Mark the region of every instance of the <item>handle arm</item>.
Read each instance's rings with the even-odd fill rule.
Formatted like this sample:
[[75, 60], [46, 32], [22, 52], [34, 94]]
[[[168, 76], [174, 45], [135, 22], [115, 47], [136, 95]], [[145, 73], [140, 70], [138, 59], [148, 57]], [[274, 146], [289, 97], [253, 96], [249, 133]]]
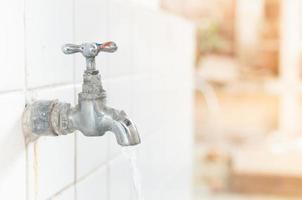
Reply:
[[71, 54], [79, 52], [82, 52], [81, 45], [70, 44], [66, 44], [62, 47], [62, 51], [66, 54]]
[[86, 67], [88, 71], [94, 71], [95, 69], [95, 58], [98, 54], [98, 53], [102, 51], [103, 52], [113, 53], [114, 52], [117, 50], [117, 47], [116, 43], [109, 41], [111, 42], [99, 43], [84, 43], [80, 45], [72, 44], [65, 44], [62, 48], [63, 53], [68, 54], [72, 54], [76, 53], [81, 52], [82, 54], [86, 59]]

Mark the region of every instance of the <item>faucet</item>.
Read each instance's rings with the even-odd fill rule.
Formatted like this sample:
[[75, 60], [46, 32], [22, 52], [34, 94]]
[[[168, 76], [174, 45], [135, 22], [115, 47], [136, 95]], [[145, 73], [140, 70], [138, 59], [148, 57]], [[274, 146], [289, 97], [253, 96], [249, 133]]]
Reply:
[[26, 140], [28, 142], [34, 141], [40, 136], [57, 136], [69, 134], [77, 130], [81, 132], [86, 136], [92, 137], [97, 136], [103, 136], [106, 132], [110, 132], [114, 133], [118, 144], [122, 146], [128, 146], [135, 145], [140, 143], [140, 137], [136, 126], [123, 110], [118, 110], [107, 106], [105, 91], [102, 86], [101, 77], [95, 66], [95, 58], [99, 52], [115, 52], [117, 49], [117, 45], [113, 42], [106, 42], [104, 43], [84, 43], [80, 45], [72, 44], [66, 44], [62, 47], [62, 51], [66, 54], [73, 54], [79, 52], [86, 58], [86, 70], [84, 71], [83, 78], [82, 91], [78, 95], [78, 103], [75, 107], [71, 107], [71, 104], [57, 101], [59, 100], [38, 100], [26, 105], [22, 119], [22, 125]]

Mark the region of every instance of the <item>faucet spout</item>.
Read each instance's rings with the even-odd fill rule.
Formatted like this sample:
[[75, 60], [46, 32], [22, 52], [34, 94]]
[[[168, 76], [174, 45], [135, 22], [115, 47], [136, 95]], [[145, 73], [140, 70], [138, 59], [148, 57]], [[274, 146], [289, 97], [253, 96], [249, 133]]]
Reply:
[[135, 125], [132, 121], [127, 115], [124, 111], [120, 111], [113, 108], [108, 107], [104, 104], [102, 100], [88, 100], [80, 102], [80, 104], [69, 112], [69, 127], [73, 130], [78, 130], [82, 132], [86, 136], [91, 136], [89, 137], [97, 136], [101, 136], [108, 132], [112, 132], [115, 136], [118, 143], [122, 146], [130, 146], [135, 145], [140, 143], [140, 139], [138, 131]]
[[110, 127], [110, 132], [114, 133], [115, 136], [118, 144], [122, 146], [131, 146], [139, 144], [141, 142], [139, 134], [137, 129], [135, 125], [132, 121], [127, 115], [124, 111], [119, 111], [112, 108], [106, 107], [105, 109], [105, 113], [112, 119], [112, 123]]

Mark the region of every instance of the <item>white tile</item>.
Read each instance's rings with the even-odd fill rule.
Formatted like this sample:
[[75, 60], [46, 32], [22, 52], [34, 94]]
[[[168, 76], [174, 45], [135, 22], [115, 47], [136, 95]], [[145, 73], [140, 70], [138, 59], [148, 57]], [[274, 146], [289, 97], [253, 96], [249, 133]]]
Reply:
[[103, 86], [106, 91], [106, 93], [107, 99], [106, 97], [107, 106], [120, 110], [124, 110], [127, 114], [127, 111], [131, 111], [132, 107], [132, 99], [133, 101], [132, 92], [132, 86], [133, 78], [131, 77], [124, 77], [122, 78], [118, 78], [114, 79], [106, 80], [103, 82]]
[[144, 10], [150, 9], [157, 10], [161, 9], [160, 8], [160, 1], [158, 0], [141, 0], [143, 1], [139, 0], [130, 0], [141, 7], [141, 11], [142, 10], [145, 8], [148, 8]]
[[151, 133], [156, 130], [160, 129], [160, 125], [159, 123], [163, 113], [162, 95], [159, 92], [158, 88], [156, 88], [156, 84], [161, 82], [152, 81], [153, 79], [145, 77], [141, 77], [139, 78], [133, 78], [132, 92], [131, 97], [132, 108], [131, 115], [133, 119], [136, 124], [141, 135], [143, 137]]
[[[170, 33], [172, 33], [169, 39], [170, 45], [174, 54], [170, 54], [171, 57], [169, 58], [171, 66], [172, 67], [174, 76], [170, 77], [176, 82], [181, 83], [182, 87], [192, 83], [192, 78], [195, 58], [194, 54], [195, 50], [195, 33], [192, 24], [188, 22], [174, 17], [170, 17], [168, 21], [169, 27], [168, 29]], [[178, 23], [173, 23], [176, 19]]]
[[58, 194], [55, 195], [48, 198], [48, 199], [55, 200], [74, 200], [75, 198], [75, 190], [74, 186], [70, 186], [70, 187], [63, 191]]
[[[61, 190], [64, 187], [74, 181], [74, 161], [75, 157], [74, 146], [74, 134], [69, 134], [69, 135], [54, 137], [46, 137], [46, 136], [39, 138], [36, 142], [29, 145], [28, 161], [29, 161], [28, 173], [29, 183], [29, 199], [43, 199], [47, 198]], [[74, 99], [73, 90], [73, 86], [67, 86], [49, 89], [38, 90], [30, 93], [37, 99], [58, 99], [63, 102], [72, 103]]]
[[73, 43], [73, 0], [68, 0], [64, 1], [58, 0], [48, 0], [44, 1], [26, 0], [26, 42], [28, 81], [29, 87], [35, 87], [43, 85], [47, 85], [61, 83], [68, 83], [73, 81], [73, 61], [72, 57], [63, 54], [61, 48], [64, 43]]
[[108, 0], [75, 0], [75, 16], [76, 14], [75, 21], [76, 41], [79, 42], [89, 41], [94, 42], [100, 42], [104, 41], [108, 39]]
[[109, 190], [110, 200], [118, 200], [122, 199], [127, 200], [131, 200], [135, 199], [134, 192], [132, 174], [130, 163], [127, 157], [126, 158], [123, 154], [118, 157], [112, 161], [110, 163], [109, 168], [110, 166], [109, 173]]
[[30, 101], [41, 100], [54, 100], [56, 99], [60, 101], [61, 102], [70, 103], [73, 107], [74, 103], [74, 86], [71, 84], [67, 84], [69, 85], [60, 85], [52, 87], [41, 88], [33, 89], [28, 90], [27, 94]]
[[149, 33], [152, 33], [157, 24], [156, 18], [154, 16], [154, 12], [147, 10], [140, 9], [140, 7], [135, 6], [133, 11], [134, 15], [133, 20], [133, 43], [131, 48], [133, 48], [133, 74], [150, 74], [153, 66], [153, 51], [159, 51], [159, 49], [155, 48], [156, 44], [153, 44], [154, 40], [153, 39], [154, 35]]
[[131, 3], [128, 4], [124, 2], [123, 3], [116, 1], [109, 1], [109, 36], [110, 40], [116, 42], [118, 46], [118, 50], [112, 55], [108, 56], [108, 60], [110, 69], [109, 75], [106, 77], [113, 77], [129, 75], [133, 72], [133, 12]]
[[[142, 186], [144, 195], [148, 200], [162, 198], [164, 195], [165, 190], [173, 190], [173, 187], [179, 187], [179, 185], [184, 185], [184, 179], [187, 187], [190, 187], [189, 183], [191, 182], [191, 151], [192, 145], [188, 142], [187, 136], [179, 129], [180, 123], [175, 123], [176, 128], [172, 130], [166, 128], [151, 135], [144, 140], [141, 145], [137, 146], [138, 164], [142, 174]], [[183, 195], [187, 195], [188, 189], [179, 192]], [[185, 171], [180, 177], [179, 172], [181, 169]], [[169, 182], [171, 182], [175, 185], [172, 187]], [[166, 195], [172, 195], [170, 193]]]
[[123, 147], [119, 145], [118, 144], [116, 138], [114, 134], [110, 132], [108, 132], [106, 138], [107, 136], [108, 146], [108, 159], [112, 159], [115, 158], [121, 154], [121, 151]]
[[174, 75], [174, 70], [172, 65], [171, 64], [172, 59], [178, 59], [174, 53], [174, 48], [170, 41], [171, 34], [176, 34], [174, 33], [169, 31], [169, 27], [170, 25], [167, 21], [166, 17], [162, 15], [154, 14], [155, 26], [152, 27], [155, 31], [152, 32], [152, 44], [150, 48], [152, 48], [152, 68], [151, 75], [154, 76], [171, 75], [169, 76]]
[[103, 136], [99, 137], [88, 137], [79, 132], [77, 132], [77, 176], [80, 177], [87, 174], [88, 173], [98, 167], [106, 164], [108, 151], [108, 133]]
[[13, 1], [2, 2], [0, 8], [0, 25], [1, 29], [0, 34], [0, 64], [1, 68], [0, 81], [0, 91], [5, 90], [10, 90], [23, 88], [24, 82], [24, 29], [23, 16], [24, 0], [11, 0]]
[[[109, 17], [108, 15], [109, 11], [108, 8], [109, 4], [107, 0], [75, 0], [75, 33], [76, 43], [80, 44], [86, 42], [96, 42], [100, 43], [112, 40], [108, 35], [109, 30], [108, 21]], [[105, 76], [109, 75], [109, 69], [107, 57], [112, 55], [108, 53], [101, 52], [96, 58], [96, 66], [98, 70], [100, 70], [101, 74]], [[76, 55], [76, 81], [81, 83], [82, 79], [82, 75], [85, 69], [86, 62], [82, 55]]]
[[11, 94], [0, 95], [0, 109], [3, 117], [0, 129], [0, 145], [1, 149], [0, 158], [0, 193], [2, 199], [16, 199], [25, 200], [26, 196], [26, 174], [25, 165], [26, 161], [25, 156], [25, 147], [23, 134], [21, 128], [21, 118], [24, 107], [25, 98], [23, 94], [19, 93], [9, 93]]
[[91, 174], [82, 181], [77, 184], [77, 200], [92, 200], [109, 199], [108, 188], [109, 187], [107, 177], [108, 179], [107, 172], [107, 168], [104, 166], [99, 169], [92, 174]]
[[192, 199], [192, 189], [193, 191], [192, 184], [191, 176], [192, 171], [188, 168], [180, 168], [173, 176], [168, 182], [164, 184], [162, 188], [158, 191], [158, 193], [161, 199], [170, 199], [179, 200], [188, 199]]
[[160, 132], [152, 134], [151, 136], [142, 141], [140, 145], [136, 147], [137, 149], [137, 156], [138, 166], [141, 172], [141, 176], [143, 192], [144, 196], [148, 199], [148, 198], [153, 196], [155, 191], [159, 190], [163, 182], [167, 177], [167, 171], [165, 167], [166, 160], [165, 153], [165, 138], [164, 136], [165, 132]]
[[[178, 167], [176, 169], [181, 169], [186, 166], [190, 166], [192, 161], [192, 148], [193, 134], [192, 123], [193, 119], [192, 108], [192, 91], [186, 89], [182, 89], [178, 90], [176, 89], [170, 91], [166, 93], [168, 101], [165, 106], [166, 108], [165, 112], [166, 116], [165, 121], [167, 122], [162, 132], [165, 141], [165, 152], [163, 152], [163, 156], [167, 158], [164, 159], [165, 169], [170, 169], [168, 168], [174, 169], [169, 160], [173, 160], [173, 165]], [[169, 173], [173, 173], [173, 170], [169, 170]], [[177, 114], [172, 115], [176, 112]], [[170, 150], [173, 149], [173, 151]]]
[[[134, 66], [134, 73], [140, 72], [141, 73], [150, 73], [154, 76], [163, 75], [167, 75], [171, 76], [171, 72], [176, 77], [183, 76], [178, 69], [186, 69], [186, 67], [182, 67], [182, 61], [186, 61], [187, 59], [184, 55], [189, 49], [196, 50], [192, 45], [193, 41], [195, 41], [195, 37], [190, 30], [192, 30], [192, 26], [188, 25], [184, 20], [161, 13], [143, 9], [139, 6], [134, 6], [134, 26], [133, 36]], [[194, 61], [192, 56], [192, 62]]]
[[[187, 74], [193, 66], [194, 59], [193, 53], [195, 50], [194, 42], [195, 44], [195, 37], [193, 33], [193, 26], [186, 21], [173, 16], [167, 15], [162, 13], [159, 15], [154, 15], [153, 19], [157, 22], [155, 27], [157, 31], [153, 33], [152, 44], [150, 48], [154, 49], [152, 56], [153, 68], [152, 75], [163, 75], [167, 76], [175, 81], [185, 83]], [[163, 47], [158, 47], [160, 43]]]
[[[156, 131], [160, 130], [165, 127], [169, 124], [175, 123], [175, 118], [181, 115], [178, 109], [179, 105], [178, 97], [176, 93], [179, 89], [177, 86], [178, 83], [169, 83], [175, 86], [173, 90], [172, 86], [167, 87], [166, 81], [170, 81], [169, 77], [164, 76], [162, 77], [155, 77], [147, 78], [143, 77], [139, 78], [133, 80], [132, 102], [133, 106], [132, 114], [143, 136], [149, 135]], [[185, 90], [180, 90], [181, 92]]]
[[44, 199], [58, 192], [64, 187], [74, 181], [74, 135], [69, 135], [65, 136], [51, 138], [45, 137], [39, 139], [36, 144], [31, 144], [29, 147], [29, 180], [30, 188], [29, 194], [31, 198]]

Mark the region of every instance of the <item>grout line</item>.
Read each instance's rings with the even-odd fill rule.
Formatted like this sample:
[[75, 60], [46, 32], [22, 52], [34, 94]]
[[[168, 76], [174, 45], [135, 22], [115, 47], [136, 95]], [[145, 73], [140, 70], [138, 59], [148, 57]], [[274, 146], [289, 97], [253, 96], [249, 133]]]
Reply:
[[101, 169], [103, 169], [108, 165], [117, 159], [121, 156], [123, 155], [121, 154], [119, 154], [109, 160], [105, 163], [103, 162], [98, 165], [94, 168], [82, 176], [77, 179], [76, 182], [73, 181], [68, 184], [64, 187], [52, 195], [48, 198], [47, 199], [47, 200], [51, 200], [56, 197], [58, 196], [68, 189], [73, 186], [75, 186], [85, 180], [93, 174], [100, 170]]
[[[29, 150], [28, 144], [25, 144], [25, 199], [28, 200], [29, 200], [29, 173], [28, 175], [29, 167], [29, 152], [28, 148]], [[24, 140], [25, 142], [25, 139]]]
[[[83, 81], [78, 81], [74, 80], [73, 83], [57, 83], [48, 85], [33, 87], [29, 88], [27, 82], [27, 66], [25, 63], [25, 76], [24, 87], [23, 89], [19, 89], [5, 90], [0, 91], [0, 95], [5, 94], [13, 93], [18, 92], [24, 92], [26, 96], [26, 102], [28, 102], [28, 92], [36, 91], [37, 90], [54, 89], [62, 87], [66, 87], [71, 86], [76, 87], [74, 88], [81, 86], [82, 82]], [[148, 74], [135, 74], [135, 75], [128, 76], [130, 75], [125, 75], [113, 77], [109, 77], [104, 79], [103, 82], [110, 82], [118, 80], [129, 79], [129, 78], [134, 79], [139, 79], [152, 78], [148, 76], [150, 75]], [[157, 76], [155, 76], [156, 79], [156, 77], [160, 78], [161, 76], [159, 75]], [[75, 94], [76, 96], [76, 92], [75, 90]]]
[[4, 90], [0, 91], [0, 95], [10, 94], [11, 93], [22, 92], [26, 93], [25, 92], [26, 89], [24, 88], [22, 89], [18, 89]]
[[72, 83], [57, 83], [53, 84], [41, 86], [28, 88], [27, 90], [31, 92], [33, 91], [40, 90], [50, 89], [54, 89], [62, 87], [74, 86], [74, 84]]
[[73, 182], [74, 188], [74, 200], [77, 200], [77, 186], [76, 186], [78, 174], [77, 171], [78, 171], [77, 164], [78, 160], [77, 155], [77, 133], [75, 133], [74, 136], [74, 178]]
[[72, 182], [70, 183], [57, 192], [53, 195], [50, 197], [46, 199], [48, 200], [52, 200], [56, 197], [58, 196], [66, 190], [73, 186], [74, 185], [76, 185]]
[[[111, 199], [110, 188], [110, 164], [109, 166], [110, 158], [110, 146], [109, 137], [105, 138], [107, 139], [106, 146], [107, 144], [107, 149], [106, 162], [107, 160], [106, 167], [106, 187], [107, 200], [109, 200]], [[107, 13], [106, 22], [107, 20], [106, 27], [106, 37], [109, 38], [110, 38], [111, 22], [111, 4], [110, 0], [106, 0], [107, 11], [106, 15]], [[108, 59], [107, 59], [106, 63], [108, 66], [110, 70], [109, 70], [111, 73], [110, 64], [110, 63]], [[100, 77], [103, 78], [103, 76]]]
[[[157, 73], [152, 75], [151, 73], [147, 72], [136, 73], [134, 74], [132, 73], [128, 74], [124, 74], [120, 75], [112, 76], [107, 77], [102, 74], [102, 72], [100, 72], [102, 80], [102, 81], [107, 82], [119, 80], [127, 79], [131, 78], [132, 79], [146, 79], [151, 78], [149, 79], [160, 78], [164, 78], [171, 75], [168, 72], [164, 73]], [[82, 80], [75, 80], [75, 84], [79, 85], [82, 84]]]
[[[76, 185], [82, 182], [98, 171], [102, 169], [105, 169], [107, 173], [106, 179], [107, 185], [108, 187], [110, 183], [110, 174], [109, 176], [110, 170], [110, 164], [119, 158], [123, 156], [123, 154], [121, 153], [115, 154], [112, 158], [110, 155], [110, 145], [107, 145], [108, 152], [107, 157], [108, 155], [108, 159], [107, 162], [103, 162], [101, 163], [91, 170], [77, 179], [76, 181], [73, 181], [68, 184], [64, 187], [49, 197], [47, 200], [51, 200], [56, 197], [58, 196], [71, 187]], [[148, 140], [153, 136], [159, 133], [163, 129], [159, 129], [151, 132], [153, 133], [152, 134], [148, 134], [145, 138], [144, 136], [144, 141]], [[108, 188], [107, 194], [108, 200], [110, 200], [110, 192], [109, 187], [106, 188]]]
[[[110, 167], [109, 163], [107, 163], [106, 168], [106, 183], [107, 187], [106, 190], [107, 196], [107, 200], [110, 200], [111, 199], [110, 186]], [[110, 138], [108, 136], [107, 139], [107, 160], [110, 161], [110, 153], [111, 149], [110, 142], [109, 143]]]
[[110, 179], [110, 167], [109, 162], [106, 166], [106, 177], [107, 191], [107, 199], [110, 200], [111, 199], [110, 186], [110, 182], [111, 184]]
[[[146, 79], [151, 78], [149, 79], [153, 78], [149, 75], [151, 74], [145, 73], [142, 73], [138, 74], [134, 74], [128, 75], [130, 74], [126, 75], [127, 74], [118, 76], [111, 77], [107, 77], [101, 76], [102, 80], [102, 82], [110, 82], [122, 80], [126, 80], [128, 81], [127, 79], [131, 78], [132, 79]], [[76, 79], [75, 83], [77, 86], [81, 86], [82, 82], [83, 81], [77, 81]], [[159, 78], [162, 76], [158, 75], [156, 76], [153, 77], [155, 78]]]
[[[27, 46], [26, 21], [26, 0], [23, 0], [23, 31], [24, 47], [23, 51], [24, 55], [24, 89], [23, 87], [25, 106], [28, 102], [28, 91], [27, 93], [28, 85], [28, 79], [27, 72], [28, 74], [27, 61]], [[25, 143], [26, 139], [24, 134], [25, 152], [25, 199], [28, 200], [29, 200], [29, 147], [27, 143], [26, 142]], [[23, 130], [22, 133], [23, 135]]]
[[[77, 134], [78, 136], [77, 132], [75, 132], [74, 137], [74, 179], [73, 183], [74, 187], [74, 200], [77, 200], [77, 186], [76, 184], [78, 176], [78, 165], [77, 167], [78, 159], [78, 155], [77, 148], [78, 150], [77, 139], [78, 141]], [[73, 0], [72, 3], [72, 38], [74, 44], [76, 41], [76, 0]], [[72, 58], [73, 70], [73, 85], [74, 101], [74, 105], [78, 104], [77, 103], [77, 93], [76, 74], [76, 62], [74, 54]]]

